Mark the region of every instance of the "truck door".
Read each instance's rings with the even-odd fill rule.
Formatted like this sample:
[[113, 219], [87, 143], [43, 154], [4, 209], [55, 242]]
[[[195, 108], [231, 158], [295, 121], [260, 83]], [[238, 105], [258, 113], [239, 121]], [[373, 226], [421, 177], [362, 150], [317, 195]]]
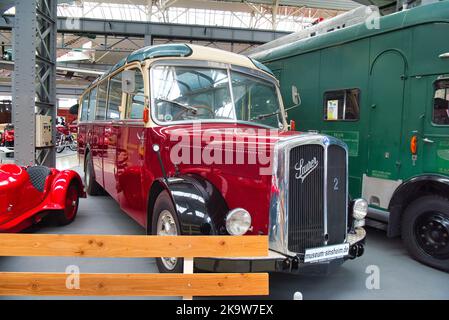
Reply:
[[403, 56], [399, 53], [395, 51], [389, 51], [384, 53], [376, 59], [371, 69], [370, 80], [369, 104], [370, 108], [369, 135], [368, 162], [368, 176], [384, 179], [396, 180], [398, 177], [400, 166], [401, 122], [403, 111], [404, 87], [404, 78], [406, 69], [406, 65]]
[[405, 60], [399, 52], [391, 50], [383, 53], [375, 59], [370, 72], [368, 105], [370, 112], [369, 117], [367, 169], [363, 177], [362, 188], [362, 196], [373, 206], [387, 209], [394, 190], [403, 182], [398, 178], [401, 165], [401, 139], [404, 93], [404, 83], [406, 68]]
[[429, 79], [429, 83], [431, 107], [427, 108], [424, 126], [424, 133], [420, 142], [423, 150], [422, 155], [423, 157], [424, 173], [436, 173], [449, 175], [449, 78], [434, 79]]

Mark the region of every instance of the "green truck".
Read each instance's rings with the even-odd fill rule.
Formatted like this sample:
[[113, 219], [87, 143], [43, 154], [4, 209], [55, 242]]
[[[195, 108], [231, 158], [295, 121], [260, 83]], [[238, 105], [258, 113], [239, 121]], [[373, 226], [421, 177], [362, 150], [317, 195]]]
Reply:
[[369, 224], [386, 229], [389, 237], [401, 236], [410, 254], [418, 261], [449, 272], [449, 36], [449, 1], [442, 1], [381, 17], [377, 29], [366, 23], [362, 23], [254, 53], [250, 56], [267, 65], [280, 81], [282, 94], [287, 107], [301, 101], [301, 106], [288, 111], [289, 120], [295, 120], [297, 129], [301, 131], [314, 130], [334, 136], [346, 142], [350, 149], [349, 170], [349, 186], [351, 197], [364, 197], [370, 203]]

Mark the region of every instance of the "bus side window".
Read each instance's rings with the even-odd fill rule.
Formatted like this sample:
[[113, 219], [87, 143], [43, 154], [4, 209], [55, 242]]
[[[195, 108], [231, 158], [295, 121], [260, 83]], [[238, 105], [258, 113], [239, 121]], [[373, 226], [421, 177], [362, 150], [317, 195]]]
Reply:
[[107, 98], [107, 94], [108, 80], [106, 79], [100, 84], [98, 86], [97, 103], [95, 116], [95, 120], [105, 120], [106, 116]]
[[444, 80], [440, 80], [434, 83], [434, 87], [435, 91], [433, 103], [433, 115], [432, 120], [434, 124], [439, 125], [449, 125], [449, 80], [448, 79]]
[[80, 120], [82, 121], [86, 121], [88, 118], [89, 98], [89, 94], [85, 94], [82, 99], [81, 112]]
[[127, 98], [127, 102], [126, 119], [143, 119], [143, 112], [145, 104], [144, 87], [144, 82], [142, 74], [139, 69], [135, 69], [135, 90], [134, 94], [128, 94]]
[[324, 94], [324, 121], [355, 121], [359, 120], [360, 114], [360, 89], [342, 89], [344, 90], [329, 91]]
[[96, 103], [97, 97], [97, 87], [91, 89], [89, 102], [89, 106], [87, 116], [87, 120], [90, 121], [94, 120], [95, 116]]
[[108, 101], [107, 114], [106, 119], [120, 119], [120, 109], [122, 97], [122, 73], [120, 72], [110, 79], [109, 84], [109, 90]]

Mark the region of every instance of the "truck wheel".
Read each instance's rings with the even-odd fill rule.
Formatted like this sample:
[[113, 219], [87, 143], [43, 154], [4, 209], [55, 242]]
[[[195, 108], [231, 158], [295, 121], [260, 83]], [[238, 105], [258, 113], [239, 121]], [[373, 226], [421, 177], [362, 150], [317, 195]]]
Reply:
[[74, 221], [76, 217], [78, 209], [79, 201], [79, 192], [77, 184], [72, 182], [69, 186], [67, 190], [64, 210], [57, 216], [57, 220], [58, 224], [62, 226], [69, 224]]
[[405, 211], [402, 221], [402, 237], [404, 244], [412, 257], [425, 264], [445, 271], [449, 271], [449, 200], [443, 197], [431, 195], [419, 198], [410, 204]]
[[[171, 199], [167, 191], [163, 191], [158, 196], [155, 203], [152, 218], [152, 234], [155, 235], [165, 236], [170, 235], [172, 236], [181, 234], [179, 221]], [[183, 258], [167, 257], [162, 257], [160, 258], [156, 258], [156, 263], [160, 273], [183, 273]]]
[[93, 163], [90, 151], [87, 155], [84, 168], [84, 181], [86, 189], [87, 194], [93, 196], [100, 195], [102, 191], [101, 187], [95, 179], [95, 174], [93, 166]]

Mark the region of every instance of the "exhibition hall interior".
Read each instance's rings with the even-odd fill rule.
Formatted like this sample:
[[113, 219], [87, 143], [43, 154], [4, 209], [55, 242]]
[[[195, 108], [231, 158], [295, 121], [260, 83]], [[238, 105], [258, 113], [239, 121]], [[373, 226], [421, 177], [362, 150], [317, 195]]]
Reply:
[[[172, 314], [206, 317], [244, 314], [280, 316], [280, 309], [266, 301], [331, 300], [449, 300], [449, 0], [57, 0], [0, 0], [0, 300], [172, 300]], [[207, 304], [222, 299], [234, 301], [215, 309]], [[248, 311], [237, 303], [264, 300]], [[205, 307], [190, 308], [188, 300], [199, 300]]]

